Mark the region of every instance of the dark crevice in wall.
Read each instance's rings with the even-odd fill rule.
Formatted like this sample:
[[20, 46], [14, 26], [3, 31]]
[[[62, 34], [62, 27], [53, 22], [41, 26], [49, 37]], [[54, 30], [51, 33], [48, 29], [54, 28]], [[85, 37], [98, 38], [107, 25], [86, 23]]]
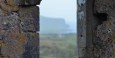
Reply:
[[104, 13], [98, 13], [94, 15], [97, 19], [98, 23], [99, 26], [101, 24], [105, 21], [107, 21], [108, 14]]

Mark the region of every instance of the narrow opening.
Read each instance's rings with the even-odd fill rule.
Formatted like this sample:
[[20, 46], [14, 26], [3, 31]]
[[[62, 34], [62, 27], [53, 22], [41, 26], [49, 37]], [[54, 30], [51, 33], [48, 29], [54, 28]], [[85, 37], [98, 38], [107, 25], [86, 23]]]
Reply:
[[94, 16], [96, 16], [99, 23], [99, 25], [103, 23], [103, 22], [107, 20], [107, 16], [109, 16], [105, 13], [98, 13]]
[[76, 38], [77, 34], [76, 27], [77, 27], [76, 12], [77, 11], [76, 8], [77, 8], [76, 4], [76, 0], [42, 0], [41, 4], [40, 5], [40, 58], [77, 58], [77, 42], [76, 44], [77, 40], [77, 36]]

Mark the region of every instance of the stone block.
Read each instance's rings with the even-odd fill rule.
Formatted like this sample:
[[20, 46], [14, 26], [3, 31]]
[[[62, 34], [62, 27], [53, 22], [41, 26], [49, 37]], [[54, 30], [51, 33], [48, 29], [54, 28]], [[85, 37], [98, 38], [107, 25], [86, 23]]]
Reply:
[[39, 5], [41, 1], [41, 0], [15, 0], [17, 5], [24, 6], [31, 6], [34, 5], [32, 6]]

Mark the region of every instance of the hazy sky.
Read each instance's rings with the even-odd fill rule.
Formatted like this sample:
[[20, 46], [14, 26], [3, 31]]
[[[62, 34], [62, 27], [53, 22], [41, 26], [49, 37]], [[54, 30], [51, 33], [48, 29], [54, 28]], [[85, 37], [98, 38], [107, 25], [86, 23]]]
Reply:
[[[67, 24], [68, 24], [72, 27], [71, 28], [74, 28], [75, 30], [76, 26], [76, 1], [78, 0], [42, 0], [41, 4], [40, 5], [40, 14], [44, 16], [56, 18], [64, 18], [66, 20]], [[74, 26], [75, 27], [73, 27], [73, 26]]]

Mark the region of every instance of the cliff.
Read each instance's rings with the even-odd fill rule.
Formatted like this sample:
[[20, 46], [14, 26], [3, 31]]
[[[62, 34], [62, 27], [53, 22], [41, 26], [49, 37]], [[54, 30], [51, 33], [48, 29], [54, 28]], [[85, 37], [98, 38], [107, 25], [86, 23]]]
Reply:
[[51, 34], [57, 34], [66, 33], [70, 31], [69, 28], [69, 27], [66, 23], [64, 19], [60, 18], [53, 18], [42, 16], [40, 16], [40, 33]]

